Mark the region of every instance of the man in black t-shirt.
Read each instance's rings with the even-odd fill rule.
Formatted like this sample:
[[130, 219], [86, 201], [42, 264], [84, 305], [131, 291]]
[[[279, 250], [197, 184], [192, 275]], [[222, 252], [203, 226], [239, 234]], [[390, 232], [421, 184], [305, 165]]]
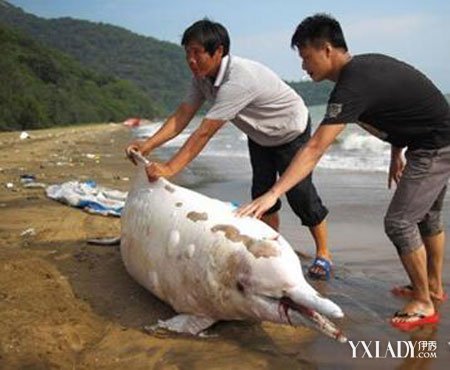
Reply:
[[[424, 324], [439, 322], [439, 316], [434, 307], [433, 301], [443, 301], [447, 297], [442, 284], [442, 271], [445, 241], [442, 214], [443, 201], [450, 174], [450, 109], [446, 99], [427, 77], [412, 67], [393, 58], [379, 54], [350, 56], [339, 22], [327, 15], [317, 14], [302, 21], [292, 37], [291, 46], [297, 48], [303, 61], [302, 68], [317, 82], [327, 79], [336, 83], [329, 99], [326, 115], [321, 124], [304, 148], [297, 153], [287, 170], [270, 191], [239, 210], [238, 214], [259, 216], [274, 203], [276, 199], [311, 172], [325, 151], [344, 129], [346, 124], [359, 124], [368, 131], [391, 144], [391, 161], [388, 178], [388, 188], [395, 181], [397, 188], [385, 217], [385, 231], [397, 250], [403, 265], [411, 281], [410, 285], [394, 288], [392, 293], [409, 297], [410, 301], [390, 320], [393, 326], [403, 330], [408, 330]], [[407, 147], [405, 164], [402, 151]]]

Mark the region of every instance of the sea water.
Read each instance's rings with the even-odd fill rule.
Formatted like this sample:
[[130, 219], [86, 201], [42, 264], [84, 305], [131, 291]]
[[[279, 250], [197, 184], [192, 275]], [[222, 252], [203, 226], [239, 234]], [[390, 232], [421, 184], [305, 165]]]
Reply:
[[[334, 170], [369, 171], [387, 172], [390, 158], [390, 145], [382, 141], [366, 132], [356, 124], [348, 124], [346, 128], [319, 162], [318, 168]], [[227, 123], [210, 141], [190, 168], [198, 176], [207, 174], [222, 181], [229, 178], [244, 177], [249, 177], [251, 173], [246, 135], [235, 127], [232, 123]], [[170, 158], [184, 143], [200, 123], [203, 117], [197, 116], [181, 134], [164, 145], [157, 155], [163, 160]], [[325, 113], [326, 105], [308, 107], [312, 120], [312, 132], [317, 128]], [[161, 123], [156, 123], [135, 129], [135, 135], [141, 137], [147, 137], [153, 134], [160, 127]]]

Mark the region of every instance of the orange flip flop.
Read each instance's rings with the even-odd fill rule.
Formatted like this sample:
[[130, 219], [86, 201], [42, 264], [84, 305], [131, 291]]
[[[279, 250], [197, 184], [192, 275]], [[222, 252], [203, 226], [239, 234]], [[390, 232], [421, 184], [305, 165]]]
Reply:
[[[409, 331], [422, 326], [430, 324], [437, 324], [440, 320], [439, 313], [435, 312], [434, 314], [428, 316], [420, 312], [407, 313], [399, 311], [394, 314], [394, 316], [391, 320], [391, 325], [396, 328], [403, 331]], [[394, 318], [398, 318], [413, 319], [408, 321], [394, 321]]]

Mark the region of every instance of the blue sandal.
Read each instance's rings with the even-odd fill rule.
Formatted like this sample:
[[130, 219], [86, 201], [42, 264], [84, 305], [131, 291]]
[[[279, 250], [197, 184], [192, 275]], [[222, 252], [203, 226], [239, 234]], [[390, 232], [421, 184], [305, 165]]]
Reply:
[[[313, 262], [313, 264], [309, 267], [308, 272], [309, 277], [320, 280], [326, 280], [326, 281], [330, 280], [332, 267], [332, 262], [324, 258], [320, 257], [316, 257]], [[315, 268], [319, 268], [321, 272], [313, 272], [312, 269]]]

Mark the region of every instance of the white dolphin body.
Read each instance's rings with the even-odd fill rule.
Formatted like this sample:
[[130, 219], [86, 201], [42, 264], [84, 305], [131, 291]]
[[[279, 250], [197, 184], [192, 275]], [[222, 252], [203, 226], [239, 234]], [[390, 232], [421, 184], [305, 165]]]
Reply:
[[232, 213], [235, 208], [232, 204], [213, 199], [182, 187], [177, 186], [162, 178], [152, 184], [148, 181], [143, 167], [139, 165], [122, 213], [121, 254], [126, 268], [133, 278], [159, 298], [172, 306], [179, 315], [164, 322], [160, 321], [158, 326], [180, 332], [198, 333], [220, 320], [237, 320], [268, 321], [298, 326], [305, 325], [314, 327], [323, 333], [342, 342], [346, 341], [345, 335], [326, 317], [343, 318], [343, 312], [335, 303], [323, 297], [305, 281], [299, 259], [286, 240], [263, 222], [250, 217], [238, 218]]

